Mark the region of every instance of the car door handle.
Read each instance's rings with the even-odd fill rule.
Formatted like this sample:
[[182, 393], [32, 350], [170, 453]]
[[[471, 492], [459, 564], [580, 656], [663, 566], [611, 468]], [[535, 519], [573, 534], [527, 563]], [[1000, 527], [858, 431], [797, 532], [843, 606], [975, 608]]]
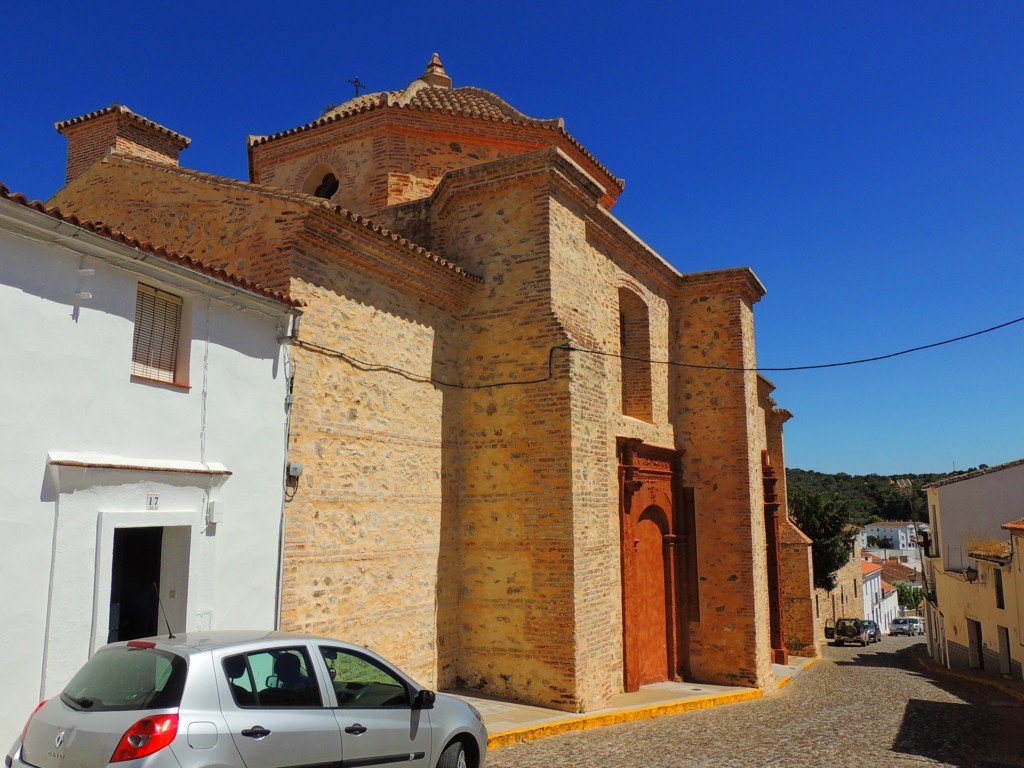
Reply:
[[241, 736], [257, 739], [260, 739], [271, 734], [270, 730], [257, 725], [251, 728], [241, 730]]
[[352, 725], [345, 728], [345, 732], [356, 735], [360, 735], [366, 732], [368, 729], [360, 724], [358, 723]]

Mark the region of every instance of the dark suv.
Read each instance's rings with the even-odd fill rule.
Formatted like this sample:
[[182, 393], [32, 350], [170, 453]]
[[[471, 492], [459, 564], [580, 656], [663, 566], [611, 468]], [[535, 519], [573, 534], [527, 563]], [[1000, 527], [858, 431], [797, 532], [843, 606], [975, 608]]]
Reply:
[[866, 647], [870, 641], [867, 628], [863, 620], [855, 618], [841, 618], [836, 621], [834, 645], [844, 645], [848, 643], [855, 644], [859, 644]]

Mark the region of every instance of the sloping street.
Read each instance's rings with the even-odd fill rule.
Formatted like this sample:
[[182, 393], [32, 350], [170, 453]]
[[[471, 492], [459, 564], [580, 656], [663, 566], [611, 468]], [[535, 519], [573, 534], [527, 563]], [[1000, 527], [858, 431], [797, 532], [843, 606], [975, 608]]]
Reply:
[[554, 768], [558, 766], [613, 766], [645, 768], [783, 766], [787, 768], [816, 768], [820, 766], [955, 766], [965, 768], [1000, 768], [1024, 765], [1024, 702], [981, 684], [926, 673], [914, 658], [913, 650], [921, 648], [921, 638], [885, 637], [882, 643], [866, 647], [826, 647], [823, 659], [775, 695], [758, 700], [657, 719], [561, 735], [492, 750], [487, 758], [490, 768]]

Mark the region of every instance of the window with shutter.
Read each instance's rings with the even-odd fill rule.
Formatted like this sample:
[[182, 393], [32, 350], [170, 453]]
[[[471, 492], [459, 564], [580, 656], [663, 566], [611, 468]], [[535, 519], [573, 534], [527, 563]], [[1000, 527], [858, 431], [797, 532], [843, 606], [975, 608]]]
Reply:
[[131, 375], [151, 380], [172, 383], [176, 383], [176, 375], [183, 302], [181, 298], [144, 284], [138, 285]]

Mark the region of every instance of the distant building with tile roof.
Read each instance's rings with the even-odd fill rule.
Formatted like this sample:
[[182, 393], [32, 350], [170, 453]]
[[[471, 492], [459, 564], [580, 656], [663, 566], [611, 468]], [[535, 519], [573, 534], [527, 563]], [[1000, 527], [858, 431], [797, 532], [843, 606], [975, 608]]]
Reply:
[[[567, 131], [561, 119], [532, 119], [489, 90], [455, 86], [436, 55], [406, 88], [358, 96], [297, 127], [248, 138], [249, 180], [234, 180], [180, 167], [186, 137], [118, 105], [57, 124], [68, 140], [68, 184], [50, 201], [71, 214], [102, 220], [188, 253], [204, 264], [304, 303], [300, 333], [290, 343], [289, 460], [303, 471], [287, 489], [280, 592], [282, 628], [341, 635], [386, 654], [429, 686], [464, 687], [574, 711], [607, 706], [612, 694], [675, 678], [749, 686], [773, 686], [772, 662], [784, 659], [790, 647], [815, 649], [810, 588], [810, 543], [791, 529], [785, 507], [783, 424], [792, 415], [773, 400], [774, 385], [756, 372], [753, 307], [766, 290], [749, 268], [681, 272], [611, 215], [624, 184]], [[799, 628], [797, 641], [786, 635], [787, 620]]]

